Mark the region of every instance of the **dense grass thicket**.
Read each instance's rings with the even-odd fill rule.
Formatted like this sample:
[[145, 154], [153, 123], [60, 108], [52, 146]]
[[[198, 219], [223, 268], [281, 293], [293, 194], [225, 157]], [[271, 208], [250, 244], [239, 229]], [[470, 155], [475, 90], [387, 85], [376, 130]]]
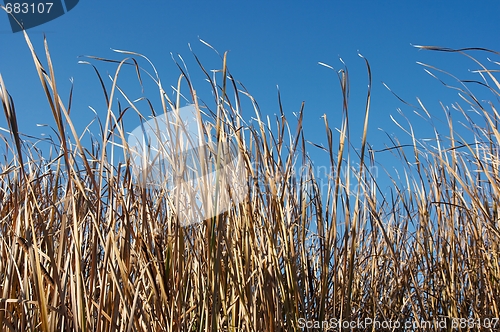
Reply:
[[[414, 330], [452, 330], [474, 330], [466, 322], [485, 323], [483, 330], [497, 330], [500, 326], [494, 319], [500, 316], [500, 246], [499, 117], [495, 104], [500, 93], [498, 75], [470, 56], [471, 50], [438, 50], [459, 52], [475, 61], [483, 88], [491, 90], [494, 103], [477, 100], [464, 83], [459, 89], [460, 102], [453, 105], [454, 111], [445, 110], [450, 130], [442, 134], [436, 130], [436, 144], [430, 146], [414, 135], [410, 123], [403, 127], [413, 142], [411, 148], [396, 141], [387, 149], [402, 162], [398, 180], [393, 177], [390, 195], [381, 195], [371, 166], [378, 165], [367, 136], [370, 105], [370, 87], [367, 92], [365, 114], [355, 120], [349, 119], [347, 70], [337, 72], [344, 101], [340, 130], [330, 128], [327, 115], [324, 119], [325, 140], [322, 145], [329, 155], [331, 173], [320, 185], [305, 151], [309, 148], [302, 126], [303, 112], [289, 125], [283, 113], [273, 120], [262, 118], [256, 102], [240, 83], [232, 77], [226, 65], [226, 55], [222, 56], [220, 70], [211, 72], [198, 63], [213, 88], [214, 106], [200, 104], [195, 89], [180, 65], [177, 101], [169, 99], [156, 74], [149, 75], [137, 64], [142, 55], [129, 53], [118, 63], [109, 88], [96, 68], [96, 84], [101, 84], [108, 108], [100, 130], [98, 143], [84, 144], [85, 135], [75, 129], [70, 116], [71, 96], [59, 96], [47, 42], [44, 66], [25, 35], [53, 116], [59, 141], [53, 142], [53, 155], [49, 157], [19, 134], [14, 101], [8, 93], [8, 83], [0, 79], [0, 96], [10, 131], [0, 136], [8, 151], [0, 166], [0, 329], [7, 331], [272, 331], [317, 330], [333, 327], [333, 323], [371, 320], [385, 323], [386, 330], [403, 330], [408, 321]], [[160, 92], [150, 98], [163, 107], [151, 111], [157, 114], [179, 107], [181, 82], [190, 88], [184, 92], [211, 123], [217, 138], [230, 136], [235, 139], [247, 165], [249, 190], [247, 200], [224, 213], [197, 224], [181, 228], [168, 189], [137, 186], [127, 156], [126, 133], [122, 119], [125, 113], [140, 113], [119, 87], [118, 73], [129, 64], [136, 68], [139, 80], [154, 80]], [[466, 110], [474, 109], [487, 125], [479, 127], [471, 120], [466, 125], [472, 136], [463, 139], [455, 129], [452, 112], [468, 117]], [[256, 121], [250, 126], [242, 117], [242, 99], [250, 100]], [[348, 126], [364, 126], [362, 141], [350, 139]], [[381, 326], [370, 325], [352, 330], [382, 330]], [[113, 154], [123, 154], [123, 164], [113, 163]], [[118, 96], [129, 103], [125, 106], [116, 104]], [[365, 64], [371, 81], [369, 62]]]

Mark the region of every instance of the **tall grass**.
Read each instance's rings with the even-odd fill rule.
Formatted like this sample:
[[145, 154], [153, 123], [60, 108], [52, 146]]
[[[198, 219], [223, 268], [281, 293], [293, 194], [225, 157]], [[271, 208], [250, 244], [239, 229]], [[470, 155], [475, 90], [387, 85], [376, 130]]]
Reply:
[[[212, 75], [195, 57], [212, 88], [215, 106], [200, 105], [192, 83], [180, 65], [177, 100], [170, 100], [156, 73], [147, 76], [137, 62], [146, 58], [136, 53], [120, 52], [128, 58], [118, 62], [110, 89], [95, 66], [107, 106], [107, 114], [101, 125], [101, 142], [87, 146], [70, 118], [71, 99], [59, 96], [47, 41], [45, 45], [46, 66], [42, 63], [25, 33], [56, 127], [59, 141], [52, 143], [57, 155], [48, 157], [19, 134], [14, 101], [0, 75], [0, 94], [9, 129], [3, 141], [14, 157], [5, 156], [0, 173], [0, 328], [7, 331], [222, 331], [287, 331], [307, 329], [314, 322], [372, 320], [416, 323], [414, 330], [442, 330], [438, 327], [426, 326], [424, 321], [445, 321], [449, 330], [454, 319], [500, 318], [499, 214], [500, 210], [498, 114], [494, 104], [480, 102], [463, 85], [459, 92], [467, 108], [473, 108], [485, 120], [486, 126], [480, 128], [471, 120], [467, 125], [473, 135], [473, 141], [460, 137], [450, 112], [446, 112], [449, 128], [445, 141], [436, 129], [437, 146], [429, 146], [413, 134], [411, 123], [401, 127], [409, 133], [410, 148], [396, 140], [387, 150], [402, 161], [401, 178], [392, 177], [391, 195], [381, 195], [371, 166], [378, 165], [367, 135], [371, 93], [368, 89], [363, 123], [350, 119], [348, 99], [349, 79], [347, 69], [337, 72], [344, 101], [342, 122], [337, 135], [324, 116], [325, 143], [321, 147], [328, 153], [331, 172], [327, 178], [319, 179], [305, 151], [308, 146], [302, 126], [302, 109], [293, 124], [293, 132], [283, 112], [273, 120], [261, 116], [256, 100], [232, 76], [226, 64], [226, 55], [221, 57], [221, 68]], [[148, 188], [137, 185], [132, 174], [123, 119], [125, 112], [140, 114], [135, 104], [120, 88], [118, 76], [124, 66], [134, 66], [140, 79], [153, 79], [159, 90], [161, 109], [152, 109], [157, 114], [179, 107], [181, 82], [187, 83], [192, 100], [210, 121], [216, 138], [227, 135], [235, 137], [247, 165], [249, 189], [247, 200], [218, 216], [187, 227], [180, 227], [169, 192], [164, 188]], [[495, 70], [489, 70], [463, 50], [437, 50], [460, 52], [477, 62], [483, 85], [498, 97], [500, 89]], [[242, 116], [243, 98], [250, 100], [257, 121], [249, 126]], [[350, 138], [349, 126], [363, 125], [362, 142]], [[113, 160], [116, 153], [124, 153], [124, 163], [116, 165]], [[125, 109], [115, 102], [118, 95], [129, 103]], [[454, 107], [467, 118], [467, 113], [458, 102]], [[366, 64], [371, 85], [370, 67]]]

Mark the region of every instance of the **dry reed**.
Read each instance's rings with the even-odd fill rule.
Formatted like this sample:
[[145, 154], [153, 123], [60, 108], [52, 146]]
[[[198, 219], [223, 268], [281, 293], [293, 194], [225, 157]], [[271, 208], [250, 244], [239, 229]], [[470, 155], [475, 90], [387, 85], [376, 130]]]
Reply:
[[[57, 156], [48, 159], [18, 134], [15, 105], [0, 75], [0, 94], [10, 134], [2, 138], [14, 157], [4, 161], [0, 174], [0, 329], [7, 331], [272, 331], [317, 330], [311, 322], [355, 321], [420, 322], [431, 321], [460, 324], [456, 330], [473, 330], [462, 323], [500, 317], [499, 214], [500, 201], [497, 109], [479, 101], [463, 86], [459, 92], [468, 108], [476, 109], [486, 122], [484, 128], [468, 122], [475, 141], [471, 145], [456, 132], [450, 112], [448, 139], [434, 148], [424, 144], [413, 133], [410, 123], [405, 127], [413, 143], [409, 149], [398, 142], [388, 149], [405, 164], [403, 184], [394, 177], [391, 197], [378, 194], [377, 179], [369, 170], [376, 164], [374, 151], [368, 147], [367, 128], [370, 105], [370, 89], [367, 96], [360, 150], [350, 150], [346, 147], [356, 144], [349, 135], [348, 71], [337, 72], [344, 100], [341, 126], [337, 137], [324, 116], [327, 150], [332, 171], [327, 178], [318, 180], [307, 157], [301, 110], [293, 134], [283, 113], [273, 121], [263, 118], [252, 95], [230, 75], [224, 54], [219, 71], [212, 76], [196, 58], [213, 89], [215, 108], [197, 105], [196, 91], [181, 67], [177, 91], [187, 81], [193, 102], [211, 118], [217, 135], [234, 134], [248, 167], [249, 199], [222, 214], [197, 225], [180, 228], [166, 189], [141, 187], [135, 184], [130, 164], [113, 165], [112, 154], [127, 151], [123, 114], [139, 110], [118, 86], [118, 75], [124, 66], [134, 65], [140, 81], [144, 72], [137, 62], [144, 58], [139, 54], [121, 52], [129, 58], [119, 61], [109, 89], [96, 68], [107, 104], [107, 114], [101, 129], [102, 142], [86, 147], [70, 118], [71, 98], [66, 106], [59, 95], [48, 46], [45, 41], [46, 66], [42, 65], [27, 35], [25, 35], [55, 122], [59, 141], [52, 144]], [[175, 102], [168, 98], [156, 74], [149, 76], [159, 88], [162, 108], [155, 113], [165, 112], [180, 105], [180, 91]], [[486, 87], [499, 97], [500, 87], [493, 71], [477, 62]], [[241, 98], [248, 98], [254, 106], [256, 125], [247, 125], [242, 116]], [[128, 101], [127, 110], [113, 102], [119, 95]], [[442, 330], [424, 325], [413, 330]], [[468, 50], [437, 50], [459, 52], [469, 57]], [[453, 106], [466, 116], [459, 103]], [[405, 330], [394, 326], [386, 330]]]

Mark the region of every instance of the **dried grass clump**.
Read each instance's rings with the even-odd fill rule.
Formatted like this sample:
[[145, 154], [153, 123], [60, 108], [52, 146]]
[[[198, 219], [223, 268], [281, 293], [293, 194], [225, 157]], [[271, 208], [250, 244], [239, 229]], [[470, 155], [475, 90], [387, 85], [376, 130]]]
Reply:
[[[457, 318], [472, 319], [500, 317], [499, 214], [500, 210], [498, 114], [494, 104], [484, 105], [463, 87], [460, 91], [463, 101], [480, 114], [487, 124], [483, 128], [468, 122], [474, 141], [461, 138], [448, 111], [449, 133], [445, 142], [436, 130], [437, 146], [426, 145], [414, 135], [410, 122], [406, 129], [413, 143], [409, 149], [398, 142], [388, 149], [405, 164], [403, 182], [394, 177], [391, 197], [379, 194], [376, 176], [371, 173], [376, 154], [366, 142], [371, 91], [367, 95], [363, 134], [360, 150], [347, 149], [353, 142], [349, 136], [348, 78], [346, 69], [337, 73], [344, 98], [342, 123], [336, 139], [325, 115], [326, 145], [332, 171], [326, 179], [318, 179], [306, 154], [301, 109], [293, 135], [283, 113], [275, 119], [276, 130], [271, 130], [271, 119], [262, 120], [256, 101], [229, 73], [224, 54], [221, 69], [212, 75], [198, 62], [213, 88], [215, 107], [199, 105], [195, 90], [181, 68], [176, 102], [169, 99], [156, 75], [149, 75], [159, 88], [162, 109], [153, 111], [157, 114], [180, 106], [180, 81], [187, 82], [193, 102], [207, 114], [218, 136], [229, 134], [236, 136], [250, 175], [248, 200], [226, 212], [197, 225], [180, 227], [167, 190], [160, 188], [143, 188], [135, 184], [127, 157], [126, 131], [121, 120], [126, 112], [138, 112], [135, 101], [128, 99], [118, 85], [118, 75], [123, 66], [133, 65], [142, 81], [139, 54], [125, 53], [131, 57], [119, 62], [109, 90], [96, 68], [108, 108], [100, 134], [103, 142], [87, 147], [70, 118], [71, 96], [66, 106], [58, 93], [48, 47], [45, 42], [46, 67], [42, 65], [27, 35], [25, 36], [57, 127], [59, 141], [52, 144], [57, 155], [49, 158], [18, 134], [15, 106], [0, 76], [0, 94], [10, 133], [2, 139], [14, 157], [5, 156], [0, 173], [0, 329], [8, 331], [44, 331], [67, 330], [92, 331], [288, 331], [300, 329], [303, 321], [329, 321], [335, 318], [349, 321], [370, 319], [396, 322], [451, 321]], [[493, 71], [477, 62], [485, 85], [498, 97], [500, 86]], [[247, 125], [242, 117], [241, 97], [252, 101], [257, 125]], [[117, 94], [129, 102], [126, 110], [113, 103]], [[117, 165], [112, 161], [116, 153], [124, 153], [124, 164]], [[413, 330], [436, 330], [440, 328], [418, 327]], [[466, 115], [458, 102], [454, 108]], [[466, 49], [455, 51], [469, 56]], [[370, 66], [366, 63], [371, 82]]]

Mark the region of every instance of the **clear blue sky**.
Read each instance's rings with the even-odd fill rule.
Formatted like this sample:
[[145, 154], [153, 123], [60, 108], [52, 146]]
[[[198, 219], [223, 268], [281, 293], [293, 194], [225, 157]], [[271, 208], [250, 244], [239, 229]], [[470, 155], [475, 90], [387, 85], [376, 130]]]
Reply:
[[[339, 126], [342, 109], [340, 90], [335, 72], [317, 64], [324, 61], [337, 69], [342, 68], [341, 57], [348, 66], [351, 76], [351, 113], [359, 115], [360, 130], [366, 93], [367, 77], [364, 62], [358, 55], [358, 51], [370, 61], [373, 75], [372, 104], [369, 139], [374, 148], [380, 149], [391, 143], [377, 128], [381, 127], [408, 142], [403, 132], [391, 123], [390, 114], [399, 119], [396, 108], [404, 106], [380, 83], [385, 82], [402, 97], [413, 103], [418, 95], [436, 118], [444, 119], [438, 100], [448, 104], [458, 99], [455, 92], [447, 90], [423, 71], [416, 61], [426, 62], [448, 70], [462, 78], [471, 78], [469, 70], [478, 68], [458, 55], [416, 50], [411, 44], [444, 46], [452, 48], [483, 47], [500, 51], [498, 32], [499, 1], [336, 1], [330, 0], [302, 1], [192, 1], [90, 1], [82, 0], [73, 10], [55, 20], [29, 30], [29, 34], [43, 61], [43, 32], [47, 37], [61, 94], [67, 100], [71, 77], [74, 81], [74, 101], [72, 115], [80, 131], [94, 117], [88, 106], [95, 108], [102, 117], [105, 113], [105, 104], [96, 76], [90, 66], [78, 64], [79, 56], [90, 55], [121, 60], [124, 56], [113, 52], [110, 48], [134, 51], [148, 56], [157, 67], [164, 86], [176, 85], [179, 72], [169, 54], [181, 54], [186, 61], [198, 92], [204, 98], [210, 98], [210, 90], [190, 52], [188, 43], [208, 69], [220, 68], [219, 59], [214, 52], [199, 42], [199, 37], [211, 44], [221, 53], [228, 51], [228, 66], [232, 74], [245, 85], [258, 102], [264, 115], [279, 114], [276, 85], [280, 87], [285, 112], [292, 122], [293, 112], [299, 112], [301, 102], [305, 100], [305, 133], [308, 140], [326, 144], [322, 116], [326, 113], [332, 126]], [[22, 33], [12, 34], [6, 13], [0, 13], [0, 72], [16, 104], [20, 132], [35, 135], [48, 131], [35, 125], [39, 123], [54, 124]], [[408, 114], [414, 121], [421, 138], [433, 135], [417, 118]], [[129, 74], [132, 83], [126, 88], [132, 97], [141, 97], [141, 90]], [[114, 65], [94, 62], [104, 72], [113, 73]], [[151, 86], [144, 92], [147, 97], [157, 100], [158, 94]], [[253, 114], [248, 107], [243, 114], [249, 121]], [[486, 61], [486, 54], [477, 54], [480, 60]], [[0, 127], [7, 127], [1, 116]], [[128, 129], [132, 130], [138, 123], [133, 123]]]

